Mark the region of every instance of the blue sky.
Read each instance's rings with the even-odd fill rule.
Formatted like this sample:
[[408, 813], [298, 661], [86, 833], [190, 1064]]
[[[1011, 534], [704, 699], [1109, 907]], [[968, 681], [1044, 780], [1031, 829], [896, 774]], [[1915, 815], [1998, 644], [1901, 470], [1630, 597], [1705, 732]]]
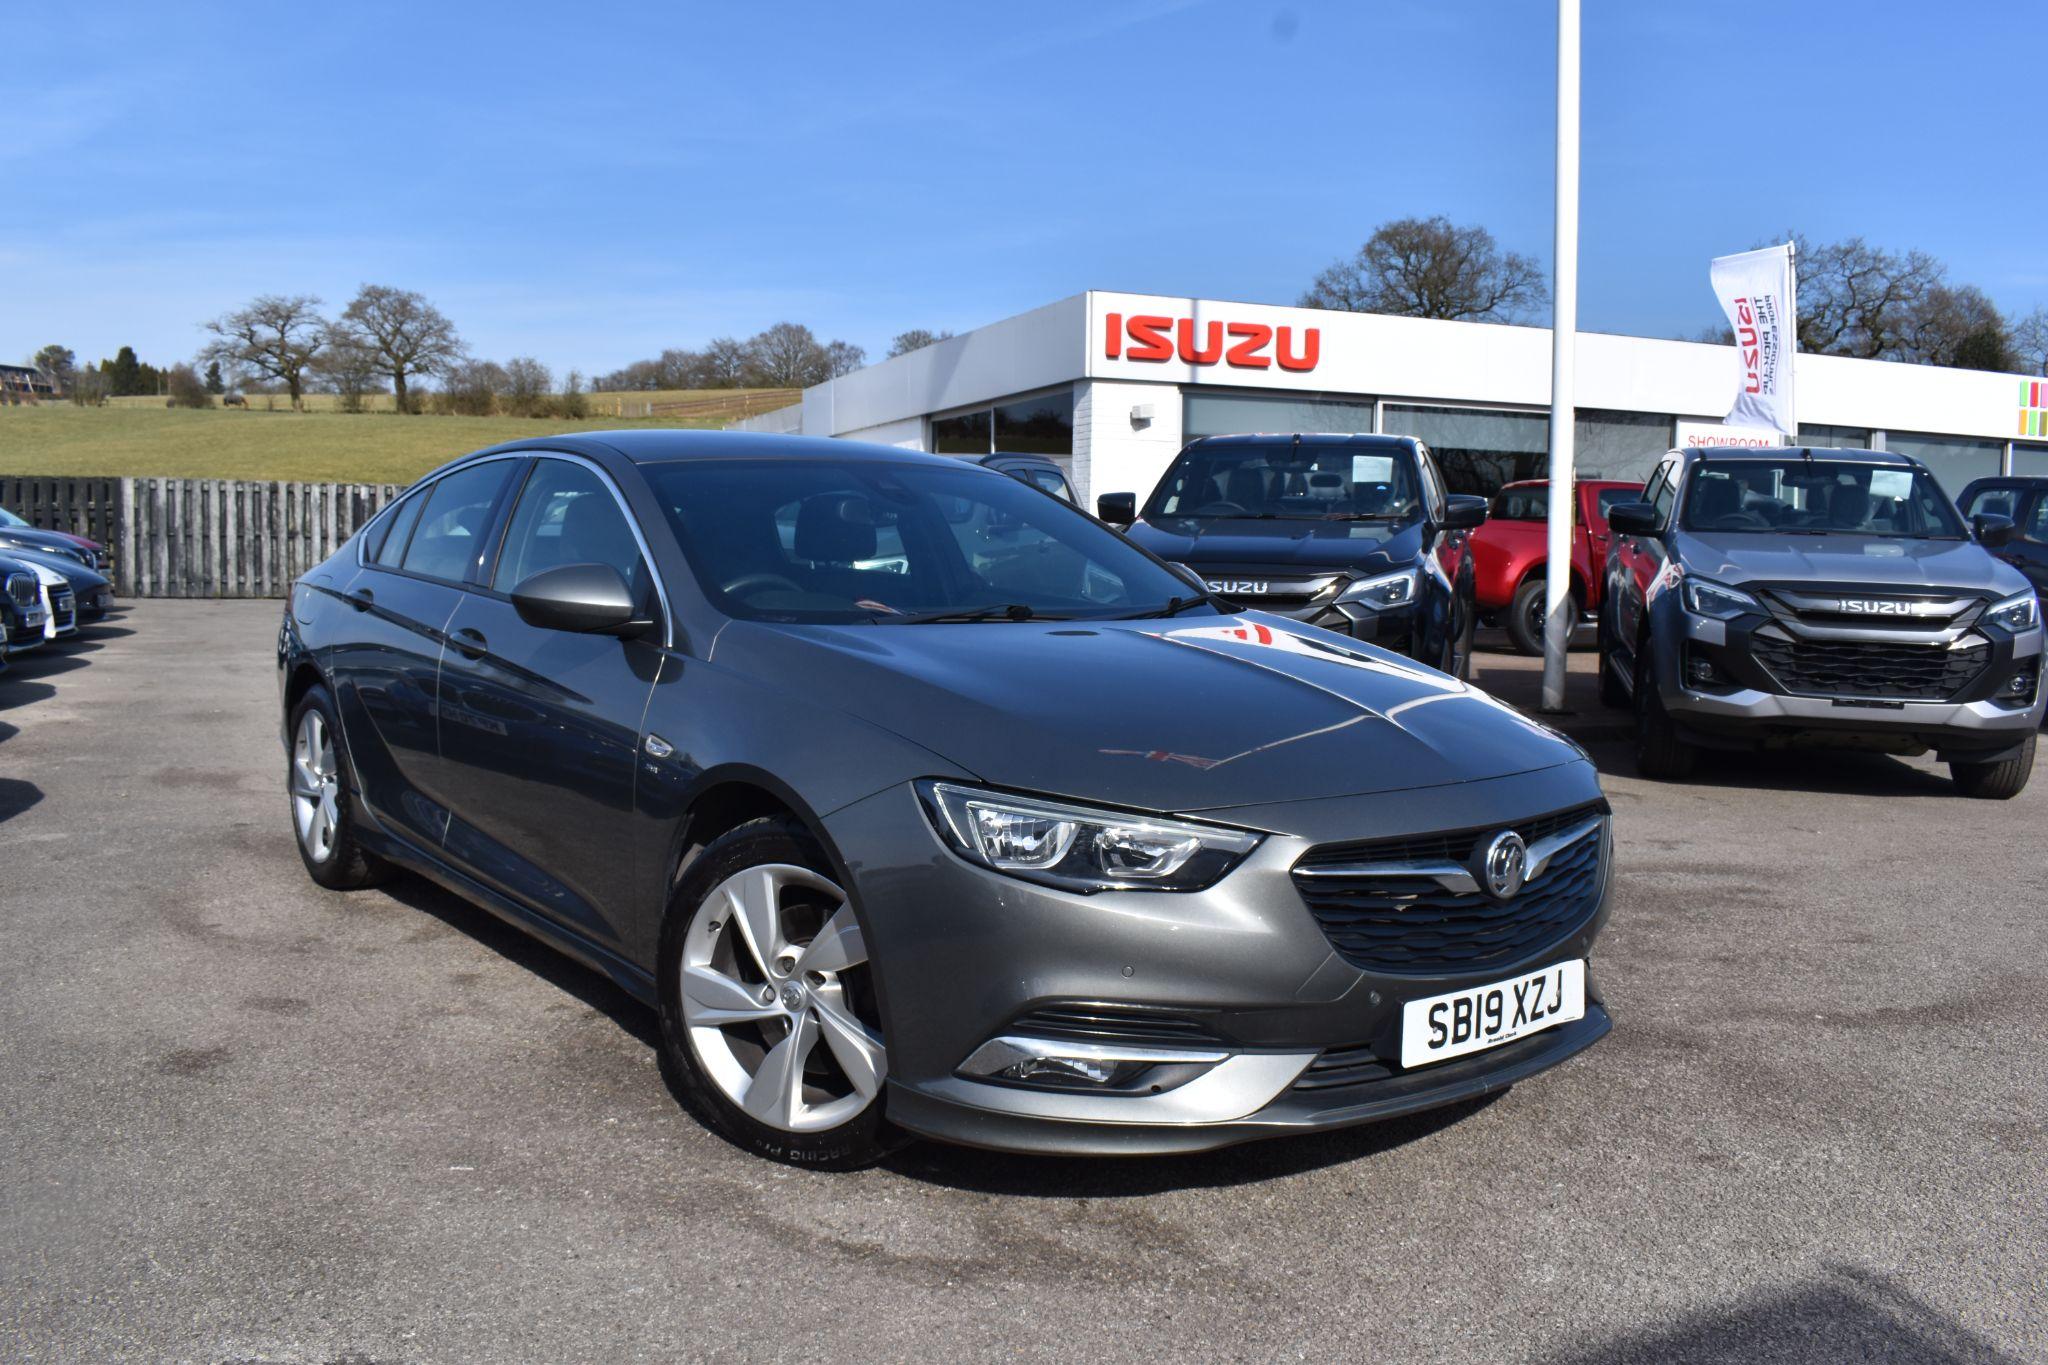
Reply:
[[[11, 28], [0, 80], [8, 115], [0, 168], [0, 359], [58, 340], [91, 361], [127, 342], [156, 364], [190, 356], [203, 320], [261, 292], [313, 292], [337, 309], [364, 280], [417, 288], [444, 307], [479, 354], [593, 370], [792, 317], [881, 354], [893, 333], [915, 325], [962, 330], [1092, 287], [1290, 303], [1317, 270], [1390, 217], [1439, 213], [1490, 227], [1507, 247], [1550, 258], [1554, 7], [1546, 0], [1155, 0], [907, 5], [356, 4], [267, 8], [99, 4]], [[1933, 252], [2016, 314], [2048, 302], [2048, 178], [2040, 175], [2038, 64], [2047, 13], [2040, 3], [1770, 3], [1746, 27], [1726, 0], [1586, 0], [1581, 327], [1669, 336], [1717, 322], [1705, 260], [1799, 228], [1820, 241], [1852, 234]]]

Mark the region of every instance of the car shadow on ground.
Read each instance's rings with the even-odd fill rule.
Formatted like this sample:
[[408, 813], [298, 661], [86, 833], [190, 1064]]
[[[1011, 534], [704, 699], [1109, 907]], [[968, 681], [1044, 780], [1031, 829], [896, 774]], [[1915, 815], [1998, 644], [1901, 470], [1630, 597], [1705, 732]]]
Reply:
[[423, 877], [404, 872], [382, 889], [402, 906], [433, 917], [615, 1022], [622, 1030], [652, 1050], [658, 1041], [658, 1022], [655, 1013], [600, 972], [580, 964], [540, 940]]
[[1500, 1098], [1495, 1094], [1418, 1114], [1345, 1129], [1272, 1138], [1201, 1153], [1123, 1158], [1049, 1156], [992, 1152], [931, 1141], [918, 1141], [886, 1158], [883, 1167], [905, 1177], [953, 1189], [991, 1195], [1068, 1198], [1129, 1198], [1189, 1189], [1218, 1188], [1257, 1183], [1363, 1160], [1425, 1138], [1484, 1110]]
[[[1820, 748], [1768, 751], [1701, 751], [1694, 770], [1680, 785], [1711, 788], [1809, 792], [1819, 794], [1904, 795], [1953, 795], [1957, 792], [1945, 769], [1929, 770], [1887, 754]], [[1602, 776], [1639, 777], [1631, 744], [1617, 740], [1581, 740]]]
[[18, 779], [0, 778], [0, 824], [26, 811], [42, 801], [44, 797], [42, 790], [33, 783]]
[[1883, 1276], [1848, 1266], [1835, 1266], [1790, 1290], [1751, 1295], [1730, 1304], [1694, 1313], [1671, 1323], [1549, 1358], [1548, 1365], [1635, 1365], [1639, 1362], [1679, 1365], [1742, 1365], [1762, 1361], [1894, 1361], [1949, 1365], [2017, 1365], [2017, 1357], [2007, 1355]]
[[6, 674], [0, 674], [0, 712], [45, 700], [56, 695], [56, 688], [51, 684], [38, 681], [23, 671], [26, 660], [15, 658], [9, 660], [10, 666]]

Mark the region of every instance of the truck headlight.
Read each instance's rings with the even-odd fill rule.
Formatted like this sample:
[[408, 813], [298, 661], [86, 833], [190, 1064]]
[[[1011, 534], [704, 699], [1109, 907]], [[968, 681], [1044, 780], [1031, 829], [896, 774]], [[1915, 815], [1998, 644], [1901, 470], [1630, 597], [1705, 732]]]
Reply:
[[960, 855], [989, 869], [1082, 893], [1110, 889], [1199, 890], [1214, 884], [1259, 844], [1261, 835], [1229, 828], [1100, 810], [930, 780], [917, 785], [939, 832]]
[[1683, 581], [1682, 600], [1687, 610], [1697, 615], [1718, 620], [1728, 620], [1747, 613], [1762, 610], [1759, 602], [1748, 593], [1707, 580], [1689, 577]]
[[2022, 633], [2034, 627], [2040, 619], [2037, 595], [2030, 591], [2004, 600], [1991, 607], [1986, 614], [1986, 619], [2014, 634]]
[[1341, 603], [1361, 603], [1377, 609], [1385, 609], [1408, 604], [1415, 599], [1417, 590], [1417, 572], [1414, 568], [1358, 581], [1345, 588], [1336, 600]]

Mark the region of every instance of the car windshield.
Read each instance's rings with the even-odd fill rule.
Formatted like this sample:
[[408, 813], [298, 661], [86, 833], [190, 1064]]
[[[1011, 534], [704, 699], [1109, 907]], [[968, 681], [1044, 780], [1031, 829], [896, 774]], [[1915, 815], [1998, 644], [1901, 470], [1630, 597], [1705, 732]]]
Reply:
[[1959, 517], [1929, 473], [1912, 467], [1783, 457], [1710, 462], [1697, 466], [1688, 481], [1680, 524], [1687, 530], [1821, 535], [1852, 534], [1893, 537], [1962, 539], [1966, 535]]
[[1260, 444], [1194, 445], [1183, 451], [1155, 489], [1144, 513], [1146, 518], [1355, 520], [1366, 519], [1402, 523], [1421, 516], [1421, 495], [1413, 453], [1404, 447], [1308, 446], [1284, 439]]
[[1161, 612], [1199, 598], [1199, 590], [1078, 510], [1005, 474], [976, 468], [902, 461], [759, 459], [681, 461], [643, 467], [699, 581], [720, 610], [741, 618], [787, 622], [885, 624], [966, 617], [979, 620], [1127, 617]]

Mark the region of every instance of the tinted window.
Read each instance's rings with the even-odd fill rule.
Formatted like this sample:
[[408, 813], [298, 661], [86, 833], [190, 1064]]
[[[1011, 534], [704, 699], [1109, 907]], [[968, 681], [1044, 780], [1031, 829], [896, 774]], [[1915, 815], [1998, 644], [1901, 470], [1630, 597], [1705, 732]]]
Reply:
[[402, 562], [408, 572], [459, 582], [480, 558], [494, 502], [516, 461], [499, 459], [475, 465], [442, 478], [431, 490]]
[[1964, 509], [1966, 516], [1987, 513], [2015, 518], [2024, 494], [2015, 489], [1994, 487], [1982, 489], [1974, 494]]
[[1189, 446], [1176, 460], [1153, 493], [1144, 513], [1145, 517], [1352, 519], [1407, 521], [1421, 516], [1421, 488], [1412, 451], [1402, 446], [1374, 447], [1305, 444], [1278, 437], [1269, 441]]
[[598, 474], [584, 466], [564, 460], [544, 459], [538, 461], [522, 490], [492, 578], [492, 587], [506, 593], [534, 574], [567, 564], [598, 563], [614, 567], [636, 592], [647, 578], [633, 532], [611, 491]]
[[1066, 456], [1073, 451], [1073, 391], [1067, 390], [999, 405], [993, 409], [993, 450]]
[[1682, 520], [1689, 531], [1719, 531], [1961, 537], [1964, 531], [1953, 507], [1931, 475], [1920, 469], [1781, 457], [1715, 461], [1696, 466], [1688, 482]]
[[1056, 470], [1034, 467], [1026, 467], [1017, 471], [1017, 477], [1037, 488], [1072, 503], [1074, 497], [1063, 475]]
[[989, 454], [993, 448], [991, 412], [986, 410], [943, 418], [932, 418], [931, 423], [931, 448], [934, 453], [977, 455]]
[[2037, 493], [2034, 497], [2031, 509], [2022, 526], [2021, 532], [2025, 539], [2038, 543], [2048, 544], [2048, 494]]
[[1509, 521], [1546, 521], [1548, 512], [1548, 488], [1511, 487], [1496, 496], [1489, 515], [1491, 519]]
[[395, 568], [404, 554], [414, 525], [426, 500], [426, 493], [422, 492], [405, 500], [386, 521], [387, 527], [374, 558], [376, 565]]
[[1659, 468], [1646, 491], [1646, 499], [1654, 504], [1659, 525], [1668, 525], [1676, 490], [1676, 466], [1668, 463]]
[[1352, 397], [1334, 399], [1278, 394], [1189, 392], [1184, 401], [1183, 430], [1186, 440], [1213, 435], [1268, 433], [1370, 433], [1376, 429], [1373, 400]]
[[1443, 471], [1451, 492], [1490, 495], [1507, 483], [1542, 477], [1547, 470], [1548, 418], [1541, 414], [1386, 404], [1382, 431], [1416, 436], [1429, 446]]
[[1625, 503], [1631, 503], [1641, 500], [1643, 492], [1640, 488], [1632, 487], [1603, 488], [1596, 492], [1596, 510], [1602, 521], [1606, 520], [1613, 507]]
[[1189, 594], [1188, 584], [1070, 506], [1003, 474], [964, 465], [778, 459], [774, 460], [694, 460], [644, 467], [702, 588], [725, 612], [746, 618], [794, 622], [886, 622], [898, 617], [1019, 604], [1042, 616], [1111, 616], [1152, 609]]

